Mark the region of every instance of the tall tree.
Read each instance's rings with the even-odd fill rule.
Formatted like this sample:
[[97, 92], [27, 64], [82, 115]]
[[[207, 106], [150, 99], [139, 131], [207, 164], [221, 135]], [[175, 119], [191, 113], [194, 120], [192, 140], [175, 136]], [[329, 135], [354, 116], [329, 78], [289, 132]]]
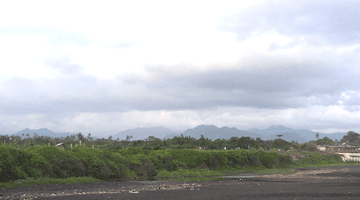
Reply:
[[206, 140], [202, 134], [199, 140], [197, 140], [197, 145], [202, 146], [204, 146], [206, 141]]
[[316, 136], [317, 140], [319, 138], [319, 134], [317, 132]]
[[76, 136], [75, 135], [71, 135], [71, 137], [69, 137], [73, 140], [76, 140]]
[[130, 141], [131, 137], [132, 138], [134, 137], [127, 135], [126, 137], [126, 141]]
[[91, 140], [94, 138], [91, 137], [91, 133], [89, 133], [87, 137], [90, 141]]
[[276, 136], [279, 137], [280, 140], [280, 137], [284, 136], [282, 135], [278, 135]]
[[153, 136], [148, 136], [148, 141], [155, 141], [159, 139]]
[[81, 133], [80, 131], [77, 135], [78, 140], [84, 141], [84, 137]]
[[355, 142], [360, 142], [360, 135], [357, 133], [353, 131], [351, 131], [347, 132], [347, 135], [343, 136], [343, 137], [340, 142], [341, 143], [347, 142], [348, 143], [354, 145], [357, 143]]

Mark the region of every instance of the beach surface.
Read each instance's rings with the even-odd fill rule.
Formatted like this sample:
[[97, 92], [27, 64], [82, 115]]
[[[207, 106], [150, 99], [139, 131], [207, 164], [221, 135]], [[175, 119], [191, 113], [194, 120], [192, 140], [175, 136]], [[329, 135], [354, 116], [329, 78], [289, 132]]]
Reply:
[[140, 181], [136, 182], [132, 181], [92, 183], [82, 183], [58, 185], [41, 185], [1, 190], [0, 193], [0, 199], [72, 199], [76, 200], [85, 199], [169, 199], [185, 199], [189, 200], [210, 199], [308, 199], [360, 199], [360, 165], [348, 165], [344, 166], [293, 168], [299, 172], [292, 174], [255, 174], [258, 176], [252, 178], [230, 179], [223, 181], [201, 181], [195, 182], [173, 181]]

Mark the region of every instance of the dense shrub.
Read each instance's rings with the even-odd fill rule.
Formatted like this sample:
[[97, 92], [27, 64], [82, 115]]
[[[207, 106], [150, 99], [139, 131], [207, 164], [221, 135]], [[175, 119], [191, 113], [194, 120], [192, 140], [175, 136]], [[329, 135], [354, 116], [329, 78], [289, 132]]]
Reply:
[[49, 163], [51, 168], [52, 168], [54, 175], [55, 178], [58, 178], [77, 177], [85, 175], [86, 171], [86, 167], [82, 161], [78, 159], [72, 151], [64, 151], [53, 146], [36, 146], [29, 148], [27, 151], [34, 153], [35, 153], [40, 156], [45, 158]]
[[89, 148], [73, 147], [71, 151], [75, 154], [77, 155], [78, 159], [80, 159], [84, 163], [87, 170], [85, 173], [86, 176], [90, 175], [95, 174], [97, 170], [98, 170], [105, 164], [102, 158], [104, 154], [102, 150], [94, 148]]
[[253, 155], [254, 155], [260, 159], [263, 165], [267, 168], [272, 168], [277, 162], [278, 156], [279, 155], [275, 152], [266, 153], [262, 151], [256, 151], [258, 152], [254, 152]]
[[38, 178], [46, 174], [53, 174], [52, 170], [49, 165], [45, 158], [36, 155], [30, 152], [5, 146], [0, 146], [0, 182], [11, 180], [16, 180], [18, 179], [31, 177]]
[[205, 161], [206, 161], [206, 156], [204, 156], [205, 152], [201, 152], [191, 149], [184, 149], [180, 150], [169, 150], [170, 153], [174, 159], [182, 162], [186, 164], [188, 167], [193, 168], [198, 166]]
[[302, 145], [301, 146], [301, 150], [305, 150], [315, 152], [313, 151], [317, 151], [317, 148], [315, 144], [305, 143]]
[[[110, 143], [104, 139], [98, 141], [94, 148], [81, 146], [70, 148], [70, 144], [64, 149], [59, 150], [53, 146], [33, 146], [22, 149], [18, 149], [6, 147], [0, 151], [0, 179], [14, 179], [30, 177], [38, 177], [45, 175], [56, 178], [68, 177], [91, 176], [95, 178], [103, 179], [129, 177], [139, 177], [150, 178], [156, 176], [159, 170], [165, 170], [169, 172], [181, 169], [194, 168], [199, 168], [204, 169], [209, 168], [213, 170], [222, 169], [250, 167], [254, 166], [270, 168], [292, 164], [292, 161], [289, 156], [279, 155], [275, 152], [264, 152], [265, 145], [268, 151], [270, 146], [275, 151], [279, 148], [287, 150], [292, 146], [296, 149], [298, 148], [310, 151], [316, 151], [316, 145], [307, 143], [300, 145], [294, 142], [290, 143], [280, 139], [272, 141], [262, 141], [258, 137], [256, 141], [248, 137], [244, 137], [240, 138], [234, 137], [229, 140], [221, 139], [213, 141], [203, 138], [199, 140], [188, 137], [177, 137], [174, 141], [170, 140], [156, 140], [149, 142], [144, 142], [139, 140], [130, 142], [126, 141]], [[319, 161], [334, 162], [339, 161], [340, 156], [326, 158], [313, 156], [305, 159], [309, 159], [315, 163]], [[209, 150], [198, 151], [198, 145], [205, 145], [209, 147]], [[76, 141], [66, 141], [71, 144], [76, 144]], [[231, 150], [240, 146], [241, 150]], [[86, 145], [92, 145], [91, 142], [86, 141]], [[219, 151], [214, 151], [211, 149], [222, 149]], [[222, 150], [225, 145], [228, 150]], [[129, 148], [122, 148], [127, 145]], [[44, 142], [49, 140], [40, 140]], [[98, 148], [99, 143], [102, 146]]]

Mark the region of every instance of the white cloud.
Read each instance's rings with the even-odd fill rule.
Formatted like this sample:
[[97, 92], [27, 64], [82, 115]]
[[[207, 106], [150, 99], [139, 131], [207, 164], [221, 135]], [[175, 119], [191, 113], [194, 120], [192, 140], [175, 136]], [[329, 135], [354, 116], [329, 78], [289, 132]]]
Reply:
[[[217, 62], [235, 60], [240, 53], [236, 43], [234, 34], [218, 30], [219, 17], [223, 16], [247, 6], [244, 2], [237, 6], [232, 2], [213, 3], [207, 2], [191, 2], [191, 6], [186, 2], [178, 3], [162, 1], [149, 2], [143, 1], [129, 3], [110, 1], [105, 3], [73, 2], [64, 1], [60, 3], [52, 2], [36, 1], [32, 3], [22, 2], [20, 7], [16, 4], [7, 3], [9, 7], [1, 14], [9, 20], [11, 24], [1, 20], [0, 26], [9, 27], [56, 27], [63, 32], [61, 37], [68, 35], [72, 36], [79, 33], [90, 39], [95, 43], [85, 47], [78, 47], [71, 45], [61, 48], [52, 49], [42, 40], [27, 39], [27, 43], [21, 45], [32, 50], [21, 53], [21, 57], [28, 54], [31, 59], [24, 61], [28, 64], [34, 62], [34, 58], [46, 59], [66, 52], [71, 55], [72, 61], [83, 67], [85, 71], [103, 79], [112, 78], [117, 75], [129, 72], [143, 71], [143, 64], [173, 64], [190, 61], [196, 64], [206, 64]], [[125, 50], [108, 48], [114, 43], [125, 43], [129, 42], [136, 45]], [[37, 66], [32, 65], [31, 68], [43, 71], [40, 67], [44, 68], [41, 63], [37, 61]], [[52, 38], [47, 44], [58, 41], [58, 36]], [[25, 20], [20, 20], [19, 16], [27, 16]], [[20, 12], [14, 15], [11, 8]], [[18, 63], [13, 64], [24, 68], [26, 67]], [[52, 34], [57, 33], [49, 29], [48, 33]], [[1, 45], [5, 48], [14, 44]], [[32, 49], [42, 44], [40, 49]], [[67, 38], [61, 42], [65, 42], [71, 38]], [[37, 31], [45, 34], [41, 29]], [[11, 74], [18, 74], [14, 70]], [[16, 41], [21, 36], [16, 36]], [[45, 74], [50, 76], [50, 71]], [[48, 55], [51, 51], [54, 55]], [[39, 78], [39, 74], [33, 78]], [[39, 10], [38, 4], [42, 5]]]
[[115, 134], [123, 130], [139, 127], [150, 127], [167, 125], [171, 130], [182, 131], [203, 124], [212, 124], [221, 127], [225, 126], [230, 127], [235, 127], [241, 130], [245, 130], [253, 128], [266, 128], [272, 125], [281, 125], [295, 129], [310, 129], [316, 131], [328, 133], [339, 132], [346, 132], [350, 130], [360, 131], [357, 124], [360, 119], [360, 111], [354, 112], [347, 111], [341, 106], [314, 106], [309, 108], [276, 110], [272, 109], [260, 109], [241, 107], [219, 107], [214, 110], [201, 110], [193, 111], [189, 110], [179, 111], [167, 111], [163, 110], [153, 111], [131, 111], [127, 112], [95, 113], [90, 112], [73, 114], [63, 118], [58, 118], [54, 120], [43, 115], [23, 115], [23, 117], [15, 117], [22, 123], [15, 123], [10, 120], [8, 121], [3, 119], [0, 123], [5, 124], [12, 130], [15, 128], [22, 129], [27, 127], [31, 129], [46, 127], [56, 132], [65, 132], [76, 133], [80, 132], [86, 135], [90, 132], [93, 136], [100, 137], [107, 137]]
[[360, 4], [354, 1], [331, 2], [295, 1], [228, 1], [217, 2], [201, 1], [172, 2], [168, 1], [133, 1], [129, 2], [109, 1], [100, 2], [66, 1], [59, 2], [41, 1], [9, 1], [0, 6], [0, 66], [4, 66], [0, 75], [0, 109], [2, 113], [0, 123], [6, 130], [16, 132], [21, 128], [48, 128], [54, 131], [67, 132], [115, 133], [128, 128], [155, 126], [164, 126], [180, 130], [203, 124], [234, 127], [241, 129], [262, 128], [275, 124], [298, 128], [329, 130], [360, 129], [356, 123], [360, 109], [359, 59], [358, 18], [356, 14]]

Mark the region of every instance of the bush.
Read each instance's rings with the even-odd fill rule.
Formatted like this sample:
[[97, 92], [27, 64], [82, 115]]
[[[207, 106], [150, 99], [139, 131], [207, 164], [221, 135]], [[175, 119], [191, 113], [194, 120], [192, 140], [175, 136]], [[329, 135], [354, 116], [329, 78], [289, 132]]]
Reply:
[[285, 145], [283, 149], [284, 150], [286, 151], [290, 149], [290, 145]]
[[267, 168], [272, 168], [275, 163], [276, 163], [278, 158], [278, 154], [276, 152], [272, 152], [268, 153], [261, 151], [256, 152], [252, 153], [259, 158], [264, 166]]
[[253, 152], [258, 150], [254, 147], [250, 147], [252, 148], [248, 149], [249, 152]]
[[271, 151], [278, 151], [278, 149], [274, 147], [269, 150]]
[[[102, 159], [104, 155], [104, 153], [102, 150], [94, 148], [89, 148], [73, 147], [71, 151], [72, 152], [78, 156], [78, 159], [84, 163], [86, 168], [87, 168], [86, 175], [91, 175], [96, 174], [96, 171], [100, 170], [101, 167], [105, 164], [103, 160]], [[94, 178], [96, 178], [95, 175]]]
[[31, 152], [35, 153], [40, 156], [45, 158], [45, 159], [50, 165], [53, 171], [53, 173], [52, 177], [56, 178], [84, 176], [86, 172], [86, 167], [85, 167], [83, 162], [76, 157], [72, 151], [65, 151], [55, 148], [57, 147], [51, 146], [36, 146], [28, 149], [29, 152]]
[[301, 146], [301, 150], [305, 150], [315, 152], [313, 151], [317, 151], [317, 148], [315, 144], [305, 143], [302, 145]]
[[121, 178], [123, 177], [125, 172], [124, 173], [125, 168], [126, 158], [124, 157], [120, 154], [116, 152], [112, 152], [106, 151], [108, 152], [104, 152], [104, 160], [111, 172], [109, 176], [109, 178]]
[[11, 147], [3, 146], [0, 149], [0, 182], [5, 182], [10, 180], [14, 180], [28, 178], [28, 176], [36, 178], [42, 177], [44, 173], [52, 174], [52, 170], [49, 166], [49, 164], [44, 158], [30, 152], [28, 152], [22, 149], [16, 149]]
[[205, 161], [204, 157], [202, 156], [206, 153], [204, 152], [205, 151], [201, 152], [191, 149], [183, 149], [181, 150], [175, 150], [169, 151], [173, 158], [186, 164], [188, 167], [193, 168], [198, 166], [203, 162]]
[[172, 160], [171, 163], [172, 171], [175, 171], [180, 168], [183, 169], [187, 169], [187, 167], [186, 163], [176, 160]]

